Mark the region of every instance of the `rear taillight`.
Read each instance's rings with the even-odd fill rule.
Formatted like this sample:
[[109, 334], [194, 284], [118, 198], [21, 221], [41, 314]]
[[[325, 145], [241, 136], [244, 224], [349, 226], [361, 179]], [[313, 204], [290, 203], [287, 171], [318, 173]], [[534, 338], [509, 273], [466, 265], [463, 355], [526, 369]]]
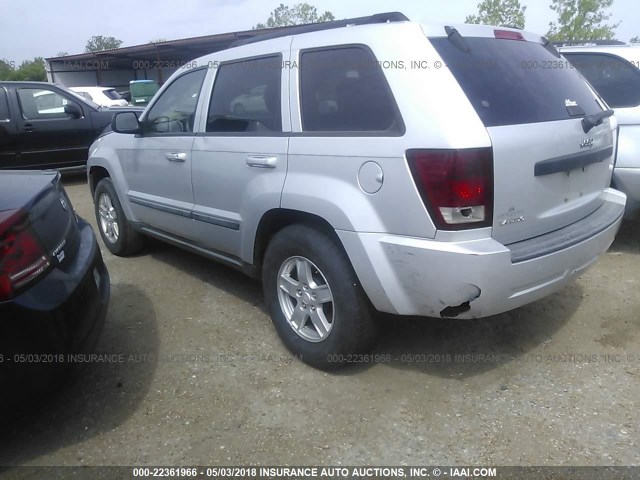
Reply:
[[17, 291], [26, 286], [46, 271], [51, 264], [45, 251], [31, 230], [27, 215], [19, 210], [0, 212], [0, 301], [5, 301], [13, 297]]
[[408, 164], [423, 200], [437, 228], [443, 230], [458, 230], [491, 226], [493, 214], [493, 155], [491, 147], [479, 149], [453, 150], [407, 150]]

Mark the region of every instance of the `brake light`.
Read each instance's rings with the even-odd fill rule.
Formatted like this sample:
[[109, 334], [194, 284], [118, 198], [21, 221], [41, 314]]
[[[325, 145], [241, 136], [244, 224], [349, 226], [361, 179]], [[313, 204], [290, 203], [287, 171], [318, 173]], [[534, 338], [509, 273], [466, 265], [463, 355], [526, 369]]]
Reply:
[[494, 34], [496, 39], [515, 40], [521, 41], [525, 41], [524, 36], [519, 32], [512, 31], [506, 30], [494, 30]]
[[493, 155], [491, 148], [451, 150], [407, 150], [407, 158], [414, 180], [424, 202], [437, 228], [443, 230], [458, 230], [491, 226], [493, 218]]
[[46, 271], [50, 265], [49, 258], [30, 228], [27, 216], [23, 211], [17, 210], [0, 212], [0, 301], [5, 301], [13, 297], [17, 291], [30, 283]]

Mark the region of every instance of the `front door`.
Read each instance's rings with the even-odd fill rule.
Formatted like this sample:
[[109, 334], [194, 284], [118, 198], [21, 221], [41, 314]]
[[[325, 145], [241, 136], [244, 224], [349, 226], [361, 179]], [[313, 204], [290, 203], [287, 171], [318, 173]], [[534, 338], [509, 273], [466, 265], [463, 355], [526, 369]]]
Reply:
[[127, 194], [136, 219], [147, 226], [183, 238], [190, 238], [193, 230], [191, 215], [194, 201], [191, 177], [192, 160], [191, 151], [194, 140], [195, 114], [201, 87], [206, 74], [206, 69], [191, 70], [174, 79], [160, 94], [158, 98], [141, 120], [142, 134], [133, 139], [134, 148], [129, 152], [121, 152], [120, 159], [129, 187]]

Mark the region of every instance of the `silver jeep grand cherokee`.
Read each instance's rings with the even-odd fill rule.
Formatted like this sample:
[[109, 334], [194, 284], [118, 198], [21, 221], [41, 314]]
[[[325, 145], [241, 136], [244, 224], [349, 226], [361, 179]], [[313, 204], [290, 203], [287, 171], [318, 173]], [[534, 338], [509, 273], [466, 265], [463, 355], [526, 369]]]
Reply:
[[125, 256], [139, 250], [144, 236], [152, 236], [240, 269], [263, 281], [266, 306], [284, 344], [308, 363], [321, 368], [338, 367], [341, 355], [365, 351], [375, 338], [375, 310], [392, 314], [470, 318], [483, 317], [510, 310], [553, 293], [587, 268], [611, 245], [624, 212], [625, 195], [609, 187], [612, 168], [612, 114], [574, 70], [541, 68], [543, 64], [561, 59], [555, 49], [541, 36], [521, 31], [477, 25], [446, 26], [413, 24], [399, 13], [301, 27], [294, 35], [273, 34], [199, 59], [172, 75], [138, 121], [131, 112], [115, 115], [112, 132], [97, 140], [90, 150], [89, 180], [102, 239], [113, 254]]

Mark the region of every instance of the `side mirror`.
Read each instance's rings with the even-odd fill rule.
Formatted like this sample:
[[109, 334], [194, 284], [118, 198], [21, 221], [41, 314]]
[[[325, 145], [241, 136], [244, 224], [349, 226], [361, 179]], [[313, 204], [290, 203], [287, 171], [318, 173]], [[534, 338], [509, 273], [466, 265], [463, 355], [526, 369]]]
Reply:
[[113, 131], [117, 133], [128, 134], [135, 134], [140, 133], [141, 130], [137, 115], [133, 112], [120, 112], [115, 114], [112, 120], [111, 127]]
[[72, 103], [68, 103], [67, 105], [64, 105], [64, 112], [74, 118], [79, 118], [83, 115], [81, 110], [76, 104]]

